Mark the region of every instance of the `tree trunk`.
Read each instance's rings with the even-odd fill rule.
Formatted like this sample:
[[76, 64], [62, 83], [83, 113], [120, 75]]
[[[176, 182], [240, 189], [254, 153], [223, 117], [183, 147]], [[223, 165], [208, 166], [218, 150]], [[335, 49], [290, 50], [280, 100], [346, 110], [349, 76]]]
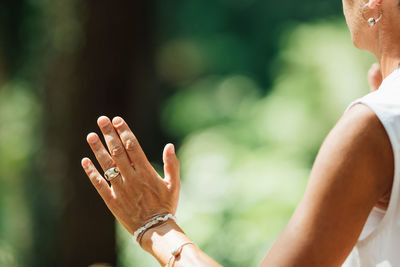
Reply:
[[[160, 149], [162, 140], [158, 127], [157, 106], [159, 100], [153, 74], [152, 39], [153, 26], [151, 21], [153, 9], [151, 1], [93, 1], [85, 0], [81, 9], [83, 38], [78, 50], [72, 54], [60, 53], [52, 66], [47, 80], [44, 115], [45, 143], [42, 181], [45, 185], [45, 189], [40, 190], [46, 194], [42, 199], [42, 204], [46, 204], [51, 217], [46, 219], [36, 218], [37, 227], [36, 251], [37, 256], [35, 266], [87, 266], [97, 263], [116, 265], [117, 259], [115, 237], [115, 223], [114, 219], [80, 167], [80, 159], [86, 155], [94, 159], [86, 142], [86, 135], [91, 131], [99, 132], [95, 121], [99, 115], [122, 116], [128, 121], [151, 157]], [[47, 246], [39, 241], [50, 241]], [[46, 229], [39, 227], [42, 223]]]

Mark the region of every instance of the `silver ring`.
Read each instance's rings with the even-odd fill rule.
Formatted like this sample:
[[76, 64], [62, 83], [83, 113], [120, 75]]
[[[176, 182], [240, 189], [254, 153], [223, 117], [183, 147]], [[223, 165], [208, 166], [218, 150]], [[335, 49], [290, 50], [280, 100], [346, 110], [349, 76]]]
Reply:
[[104, 173], [104, 177], [105, 177], [107, 181], [111, 181], [117, 177], [120, 173], [118, 168], [116, 167], [114, 167], [109, 169]]

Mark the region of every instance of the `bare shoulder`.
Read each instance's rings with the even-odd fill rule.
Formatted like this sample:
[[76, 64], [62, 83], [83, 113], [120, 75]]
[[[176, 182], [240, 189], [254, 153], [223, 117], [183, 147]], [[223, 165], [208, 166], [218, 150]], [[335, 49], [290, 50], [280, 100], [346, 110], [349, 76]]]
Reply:
[[[321, 182], [321, 177], [324, 177], [325, 182], [330, 185], [346, 184], [350, 189], [357, 190], [361, 194], [369, 196], [374, 205], [391, 190], [394, 174], [394, 156], [391, 143], [388, 135], [383, 125], [375, 113], [367, 106], [363, 104], [356, 104], [345, 113], [328, 135], [321, 147], [313, 167], [310, 177], [310, 186], [315, 182]], [[361, 198], [364, 202], [367, 199]]]
[[337, 156], [350, 163], [355, 164], [353, 168], [348, 168], [349, 171], [353, 171], [366, 177], [371, 179], [370, 182], [374, 184], [377, 191], [381, 193], [390, 190], [394, 174], [394, 156], [390, 139], [383, 125], [375, 113], [367, 106], [363, 104], [356, 104], [345, 113], [329, 134], [321, 148], [319, 156], [322, 157], [330, 155]]
[[346, 258], [356, 243], [358, 238], [372, 208], [391, 187], [394, 169], [394, 159], [390, 140], [381, 122], [370, 108], [358, 103], [345, 113], [325, 139], [315, 160], [304, 196], [285, 229], [274, 244], [264, 260], [263, 266], [339, 266]]

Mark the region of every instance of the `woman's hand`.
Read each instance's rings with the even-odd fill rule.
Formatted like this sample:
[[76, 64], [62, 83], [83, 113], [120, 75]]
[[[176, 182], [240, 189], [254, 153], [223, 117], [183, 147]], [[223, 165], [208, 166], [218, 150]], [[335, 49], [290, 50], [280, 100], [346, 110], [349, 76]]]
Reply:
[[[137, 140], [127, 124], [119, 117], [114, 118], [112, 122], [106, 117], [102, 116], [97, 121], [109, 150], [104, 147], [97, 134], [91, 133], [87, 136], [87, 140], [104, 172], [113, 167], [118, 167], [120, 175], [110, 181], [111, 187], [88, 158], [82, 159], [82, 166], [90, 180], [118, 221], [132, 234], [156, 215], [170, 213], [175, 215], [178, 203], [180, 187], [179, 164], [172, 144], [165, 145], [163, 156], [165, 179], [161, 178], [148, 161]], [[142, 242], [143, 248], [150, 253], [164, 266], [169, 260], [173, 250], [190, 240], [174, 221], [169, 220], [165, 223], [152, 228], [145, 232]], [[174, 260], [174, 267], [187, 266], [210, 266], [221, 267], [217, 263], [200, 250], [197, 246], [190, 245], [180, 250], [181, 255]]]
[[383, 80], [381, 71], [380, 67], [378, 63], [374, 63], [370, 68], [368, 72], [368, 81], [370, 88], [370, 92], [378, 90]]
[[118, 167], [120, 174], [110, 182], [111, 187], [88, 158], [82, 159], [82, 166], [90, 180], [109, 208], [120, 223], [132, 234], [140, 227], [144, 225], [147, 221], [156, 215], [170, 213], [175, 215], [178, 203], [180, 186], [179, 167], [179, 163], [172, 144], [166, 145], [163, 153], [164, 171], [165, 179], [161, 178], [148, 161], [136, 138], [122, 118], [118, 117], [114, 118], [112, 122], [106, 117], [102, 116], [97, 121], [106, 142], [108, 150], [103, 145], [97, 134], [91, 133], [86, 137], [89, 144], [104, 172], [113, 167]]

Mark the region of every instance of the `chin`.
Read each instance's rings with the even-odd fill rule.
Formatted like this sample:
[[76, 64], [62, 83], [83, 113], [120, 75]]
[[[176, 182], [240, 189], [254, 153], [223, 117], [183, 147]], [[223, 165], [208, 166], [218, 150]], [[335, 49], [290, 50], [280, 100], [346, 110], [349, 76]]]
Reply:
[[355, 47], [356, 48], [360, 50], [365, 50], [365, 48], [362, 44], [360, 40], [360, 37], [359, 39], [357, 34], [353, 34], [353, 33], [351, 34], [352, 42]]

